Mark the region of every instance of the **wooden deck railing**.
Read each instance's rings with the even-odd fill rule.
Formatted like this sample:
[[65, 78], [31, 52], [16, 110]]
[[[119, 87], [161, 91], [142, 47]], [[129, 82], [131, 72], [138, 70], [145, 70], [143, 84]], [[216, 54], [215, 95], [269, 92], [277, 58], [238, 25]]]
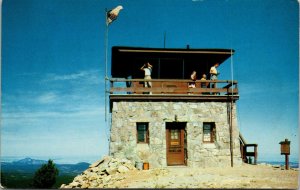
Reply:
[[[203, 81], [197, 80], [195, 83], [196, 88], [189, 88], [189, 84], [193, 82], [192, 80], [178, 79], [153, 79], [149, 80], [145, 79], [129, 79], [117, 78], [109, 79], [111, 84], [109, 93], [114, 94], [181, 94], [204, 95], [238, 95], [237, 81], [225, 80], [218, 80], [214, 81], [210, 80]], [[152, 82], [152, 87], [148, 88], [144, 87], [144, 81]], [[216, 88], [212, 88], [212, 84], [216, 84], [217, 86]], [[201, 87], [201, 86], [205, 85], [205, 88]]]

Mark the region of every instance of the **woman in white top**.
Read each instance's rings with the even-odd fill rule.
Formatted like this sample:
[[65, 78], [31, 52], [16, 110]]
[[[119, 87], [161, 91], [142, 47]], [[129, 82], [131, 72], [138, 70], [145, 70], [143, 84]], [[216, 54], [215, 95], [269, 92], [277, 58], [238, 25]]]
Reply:
[[196, 73], [197, 75], [196, 71], [193, 71], [191, 75], [191, 80], [195, 81], [193, 82], [190, 82], [189, 84], [189, 88], [195, 88], [196, 86], [195, 82], [197, 80], [197, 76]]

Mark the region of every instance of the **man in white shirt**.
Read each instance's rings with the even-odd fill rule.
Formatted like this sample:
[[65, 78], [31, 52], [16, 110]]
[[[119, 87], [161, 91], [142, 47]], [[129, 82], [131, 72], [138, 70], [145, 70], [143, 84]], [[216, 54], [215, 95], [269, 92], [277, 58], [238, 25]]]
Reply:
[[[210, 69], [210, 80], [217, 80], [217, 78], [218, 80], [217, 75], [219, 75], [219, 74], [216, 68], [219, 66], [219, 63], [214, 64]], [[217, 88], [217, 84], [216, 83], [212, 83], [212, 88]]]
[[[152, 67], [153, 67], [148, 61], [147, 63], [143, 65], [140, 69], [140, 70], [144, 71], [145, 74], [144, 79], [151, 79]], [[152, 86], [152, 82], [148, 81], [145, 81], [144, 83], [144, 87], [146, 87], [151, 88]]]

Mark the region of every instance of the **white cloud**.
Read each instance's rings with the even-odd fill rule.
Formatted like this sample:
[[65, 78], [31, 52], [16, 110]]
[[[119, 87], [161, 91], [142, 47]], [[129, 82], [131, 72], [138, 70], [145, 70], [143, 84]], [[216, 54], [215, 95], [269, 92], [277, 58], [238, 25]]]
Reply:
[[82, 71], [78, 73], [75, 73], [67, 75], [55, 75], [53, 76], [53, 80], [58, 80], [62, 81], [67, 80], [76, 80], [82, 78], [87, 77], [89, 73], [86, 71]]
[[58, 99], [58, 95], [57, 97], [56, 93], [52, 92], [48, 92], [46, 93], [45, 93], [41, 95], [37, 98], [37, 101], [42, 104], [49, 104], [54, 102]]
[[70, 111], [56, 110], [58, 111], [35, 111], [29, 112], [25, 110], [9, 112], [6, 112], [2, 113], [2, 117], [4, 122], [8, 120], [15, 120], [16, 122], [21, 123], [22, 119], [25, 120], [32, 120], [33, 122], [37, 119], [45, 118], [49, 119], [56, 118], [61, 118], [70, 119], [75, 118], [73, 119], [87, 118], [91, 117], [104, 115], [104, 111], [105, 112], [103, 107], [92, 107], [88, 108], [78, 108], [74, 110]]
[[100, 84], [102, 81], [104, 84], [104, 80], [105, 79], [101, 80], [100, 75], [100, 70], [84, 70], [74, 73], [66, 74], [62, 75], [54, 74], [48, 74], [43, 82], [67, 81], [72, 82], [82, 83], [89, 84]]
[[55, 110], [61, 111], [66, 110], [73, 111], [79, 107], [84, 107], [88, 108], [92, 105], [102, 106], [104, 97], [104, 86], [101, 86], [100, 81], [101, 83], [100, 77], [99, 70], [88, 70], [66, 75], [48, 74], [44, 75], [42, 79], [38, 80], [41, 81], [39, 85], [32, 88], [26, 88], [26, 90], [18, 90], [11, 94], [3, 94], [3, 98], [2, 105], [4, 112], [25, 108], [29, 112], [35, 112], [41, 110]]
[[[99, 147], [100, 151], [105, 152], [107, 148], [103, 147], [103, 139], [108, 139], [108, 130], [104, 121], [104, 91], [101, 78], [101, 74], [99, 70], [85, 70], [74, 73], [61, 75], [55, 74], [48, 74], [37, 77], [39, 82], [31, 85], [24, 89], [18, 89], [11, 94], [4, 94], [4, 98], [2, 104], [2, 137], [6, 143], [3, 152], [5, 155], [14, 154], [15, 150], [21, 151], [20, 154], [41, 154], [39, 155], [49, 154], [44, 147], [52, 147], [53, 154], [61, 154], [65, 151], [69, 154], [80, 146], [85, 147], [86, 152], [93, 152], [95, 147]], [[69, 150], [57, 150], [63, 142]], [[41, 147], [36, 149], [36, 141]]]

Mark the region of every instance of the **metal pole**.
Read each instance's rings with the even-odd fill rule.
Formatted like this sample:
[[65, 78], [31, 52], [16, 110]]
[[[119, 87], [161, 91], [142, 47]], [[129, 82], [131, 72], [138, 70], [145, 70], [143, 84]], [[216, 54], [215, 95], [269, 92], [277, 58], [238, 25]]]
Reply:
[[232, 111], [233, 109], [233, 100], [231, 96], [230, 114], [230, 151], [231, 163], [231, 167], [233, 167], [233, 149], [232, 134], [232, 125], [233, 121], [232, 123], [233, 117]]
[[166, 32], [164, 32], [164, 48], [166, 48]]
[[107, 82], [108, 78], [107, 74], [108, 70], [107, 62], [108, 58], [108, 31], [107, 14], [107, 9], [105, 9], [105, 26], [106, 24], [105, 33], [105, 38], [104, 42], [105, 54], [105, 95], [104, 93], [105, 97], [105, 122], [107, 122]]
[[[104, 42], [105, 58], [105, 90], [104, 94], [105, 98], [105, 127], [108, 128], [107, 113], [107, 85], [108, 75], [107, 77], [108, 69], [107, 63], [108, 61], [108, 31], [107, 14], [107, 9], [105, 9], [105, 31]], [[105, 129], [105, 134], [108, 141], [109, 143], [110, 139], [107, 133], [107, 129]], [[110, 155], [110, 142], [109, 145], [108, 155]]]
[[230, 134], [230, 151], [231, 163], [231, 167], [233, 167], [233, 149], [232, 134], [233, 117], [232, 110], [233, 112], [233, 61], [232, 48], [231, 51], [231, 76], [232, 84], [231, 89], [232, 87], [231, 96], [230, 111], [230, 124], [229, 128]]
[[[2, 41], [2, 14], [0, 14], [0, 41]], [[1, 77], [2, 75], [2, 51], [0, 51], [0, 75]], [[0, 103], [2, 106], [2, 89], [1, 87], [0, 90]], [[0, 13], [2, 13], [2, 0], [0, 0]], [[2, 107], [0, 107], [0, 116], [2, 119]], [[0, 86], [2, 87], [2, 80], [0, 76]], [[0, 125], [0, 132], [3, 129], [2, 126], [1, 122]], [[0, 171], [2, 171], [1, 168], [2, 170], [2, 164], [0, 164]], [[2, 49], [3, 45], [1, 43], [0, 45], [0, 49]], [[0, 188], [3, 188], [2, 185], [3, 184], [0, 184]], [[1, 175], [1, 179], [3, 174], [2, 172], [1, 172], [0, 177]], [[2, 140], [0, 137], [0, 142], [2, 142]], [[0, 155], [1, 156], [2, 156], [1, 152]]]

